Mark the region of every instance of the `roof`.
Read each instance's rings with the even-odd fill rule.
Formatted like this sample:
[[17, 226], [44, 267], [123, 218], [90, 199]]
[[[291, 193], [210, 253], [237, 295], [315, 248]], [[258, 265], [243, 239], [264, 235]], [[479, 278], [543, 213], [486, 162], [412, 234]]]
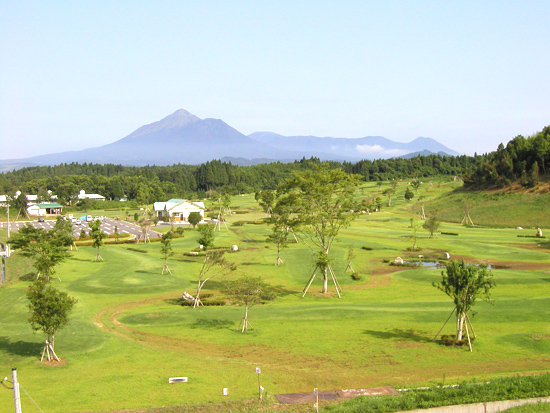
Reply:
[[62, 208], [63, 206], [57, 203], [43, 203], [39, 204], [37, 204], [35, 205], [41, 208]]
[[205, 209], [203, 202], [194, 202], [182, 199], [171, 199], [165, 202], [155, 202], [152, 208], [156, 211], [168, 211], [178, 207], [186, 203], [200, 209]]

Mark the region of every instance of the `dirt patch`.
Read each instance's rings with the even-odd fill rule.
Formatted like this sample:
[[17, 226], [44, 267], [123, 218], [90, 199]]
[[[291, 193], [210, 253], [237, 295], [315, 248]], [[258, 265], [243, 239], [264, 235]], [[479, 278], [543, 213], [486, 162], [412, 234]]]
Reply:
[[165, 316], [167, 316], [167, 313], [153, 313], [148, 315], [147, 314], [146, 318], [155, 318]]
[[58, 361], [54, 360], [48, 361], [47, 360], [39, 362], [38, 363], [44, 366], [51, 367], [58, 367], [66, 365], [67, 361], [66, 359], [61, 359]]

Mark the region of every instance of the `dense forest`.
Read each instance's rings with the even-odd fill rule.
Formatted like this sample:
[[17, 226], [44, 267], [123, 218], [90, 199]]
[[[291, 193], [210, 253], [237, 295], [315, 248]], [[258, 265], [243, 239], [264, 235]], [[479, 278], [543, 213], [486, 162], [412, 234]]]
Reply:
[[477, 159], [475, 167], [465, 176], [464, 183], [466, 188], [474, 189], [491, 188], [503, 188], [517, 182], [528, 188], [536, 186], [540, 179], [546, 179], [550, 168], [550, 125], [541, 131], [527, 138], [520, 135], [511, 140], [506, 146], [500, 144], [497, 150]]
[[[10, 194], [20, 191], [29, 194], [38, 194], [41, 198], [47, 199], [47, 190], [56, 195], [60, 201], [67, 202], [81, 190], [102, 195], [109, 199], [117, 200], [126, 197], [141, 204], [172, 198], [185, 198], [204, 197], [210, 191], [215, 190], [233, 194], [253, 192], [268, 189], [275, 189], [280, 181], [288, 176], [295, 170], [308, 169], [322, 162], [316, 158], [304, 159], [290, 163], [277, 162], [250, 166], [239, 166], [215, 160], [197, 166], [185, 165], [132, 167], [106, 164], [63, 164], [55, 166], [30, 167], [0, 174], [0, 194]], [[342, 168], [347, 172], [361, 175], [363, 180], [383, 180], [443, 175], [447, 176], [462, 175], [475, 164], [474, 158], [465, 156], [455, 157], [429, 155], [407, 159], [365, 160], [355, 163], [324, 162], [332, 168]]]
[[[232, 194], [256, 192], [260, 190], [275, 189], [280, 181], [296, 170], [309, 169], [322, 162], [316, 158], [304, 159], [290, 163], [277, 162], [250, 166], [239, 166], [217, 160], [198, 165], [177, 164], [169, 166], [152, 166], [138, 167], [107, 164], [62, 164], [55, 166], [29, 167], [0, 174], [0, 194], [14, 194], [17, 190], [29, 194], [38, 194], [40, 199], [48, 200], [48, 191], [56, 195], [59, 201], [66, 203], [80, 191], [100, 194], [111, 200], [118, 200], [124, 197], [142, 204], [173, 198], [204, 198], [211, 190]], [[505, 148], [502, 143], [495, 152], [477, 156], [446, 156], [436, 155], [374, 160], [363, 160], [355, 163], [347, 162], [323, 162], [331, 168], [341, 168], [347, 172], [360, 175], [364, 181], [387, 181], [393, 179], [407, 179], [439, 176], [443, 178], [457, 176], [464, 177], [465, 187], [471, 189], [502, 187], [518, 182], [527, 187], [536, 185], [540, 176], [546, 176], [550, 169], [550, 125], [541, 132], [527, 138], [519, 136], [510, 141]]]

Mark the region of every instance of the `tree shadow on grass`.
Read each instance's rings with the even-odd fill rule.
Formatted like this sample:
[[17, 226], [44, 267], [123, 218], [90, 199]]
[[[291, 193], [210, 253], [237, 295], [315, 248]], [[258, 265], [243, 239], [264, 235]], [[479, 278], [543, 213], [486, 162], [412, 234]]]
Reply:
[[189, 326], [190, 328], [195, 329], [199, 328], [202, 329], [220, 329], [224, 328], [229, 329], [229, 327], [236, 325], [234, 321], [227, 320], [209, 319], [210, 320], [204, 319], [197, 319], [194, 323]]
[[364, 330], [362, 334], [367, 334], [377, 338], [386, 339], [395, 339], [399, 341], [429, 342], [431, 339], [430, 337], [426, 336], [425, 332], [419, 331], [412, 329], [407, 330], [399, 329], [391, 329], [393, 330], [382, 331], [368, 330]]
[[43, 343], [30, 342], [20, 341], [11, 341], [9, 337], [2, 336], [0, 339], [0, 349], [15, 355], [27, 357], [40, 355], [44, 345]]
[[90, 262], [90, 259], [79, 258], [73, 255], [68, 257], [68, 260], [73, 261]]
[[36, 278], [36, 274], [31, 272], [28, 273], [23, 275], [19, 277], [19, 280], [22, 281], [34, 281]]

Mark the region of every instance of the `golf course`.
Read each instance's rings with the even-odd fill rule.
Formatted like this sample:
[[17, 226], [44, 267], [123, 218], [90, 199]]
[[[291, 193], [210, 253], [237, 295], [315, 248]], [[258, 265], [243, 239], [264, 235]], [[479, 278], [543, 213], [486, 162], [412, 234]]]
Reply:
[[[266, 241], [272, 230], [265, 222], [266, 213], [251, 194], [233, 196], [225, 224], [215, 232], [214, 247], [227, 249], [224, 258], [236, 265], [236, 271], [223, 271], [205, 283], [201, 293], [205, 306], [182, 305], [182, 292], [196, 295], [197, 279], [204, 261], [204, 252], [199, 249], [199, 232], [187, 225], [182, 236], [172, 239], [173, 254], [166, 260], [171, 273], [163, 273], [162, 242], [105, 244], [100, 250], [103, 261], [95, 262], [96, 248], [80, 244], [57, 268], [51, 284], [78, 301], [70, 315], [70, 323], [55, 335], [55, 350], [61, 361], [40, 361], [45, 336], [30, 329], [26, 291], [37, 275], [31, 261], [16, 252], [6, 259], [6, 281], [0, 285], [0, 376], [9, 378], [13, 367], [17, 368], [23, 412], [169, 411], [156, 409], [172, 406], [194, 406], [195, 411], [207, 411], [207, 406], [258, 399], [261, 385], [265, 405], [280, 411], [275, 395], [282, 394], [389, 386], [399, 389], [451, 385], [467, 380], [489, 381], [499, 377], [550, 372], [550, 238], [535, 236], [539, 227], [545, 236], [549, 235], [548, 194], [468, 194], [474, 206], [467, 211], [474, 225], [463, 225], [461, 182], [424, 181], [411, 201], [404, 200], [407, 181], [400, 182], [388, 207], [388, 198], [381, 194], [390, 184], [362, 183], [355, 197], [381, 197], [382, 210], [359, 213], [350, 226], [341, 229], [330, 251], [331, 264], [342, 291], [340, 299], [331, 279], [326, 294], [321, 294], [322, 282], [318, 275], [304, 297], [302, 293], [315, 268], [316, 249], [300, 236], [279, 253], [283, 263], [277, 266], [277, 245]], [[462, 260], [471, 265], [487, 264], [493, 275], [492, 303], [478, 299], [470, 315], [472, 346], [443, 346], [440, 336], [456, 334], [454, 318], [444, 325], [454, 308], [452, 300], [432, 284], [441, 282], [443, 266], [447, 260]], [[245, 308], [228, 299], [224, 283], [244, 276], [261, 277], [269, 293], [248, 311], [249, 330], [240, 332]], [[427, 213], [435, 208], [442, 222], [432, 238], [419, 217], [420, 195]], [[13, 391], [2, 388], [0, 392], [0, 412], [12, 411]], [[118, 216], [116, 212], [89, 211], [94, 215]], [[171, 225], [160, 225], [153, 230], [166, 234]], [[187, 382], [168, 383], [170, 378], [187, 377]], [[398, 256], [405, 260], [405, 265], [392, 265]], [[6, 230], [0, 230], [0, 241], [6, 242]], [[355, 257], [347, 260], [352, 247]]]

